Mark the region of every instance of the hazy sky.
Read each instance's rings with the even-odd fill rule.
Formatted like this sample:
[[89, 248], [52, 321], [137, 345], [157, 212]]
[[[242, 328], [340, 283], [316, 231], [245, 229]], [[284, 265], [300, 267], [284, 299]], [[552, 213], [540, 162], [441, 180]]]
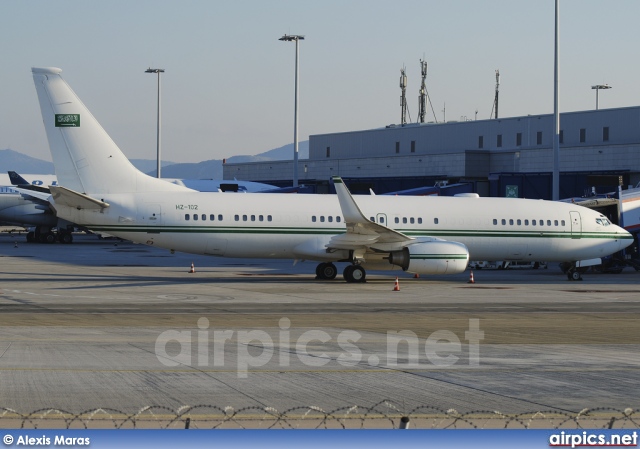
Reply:
[[[159, 1], [155, 0], [65, 1], [5, 1], [0, 1], [1, 80], [0, 107], [0, 149], [8, 148], [51, 161], [30, 70], [34, 66], [62, 67], [63, 76], [129, 158], [155, 159], [156, 75], [143, 73], [149, 66], [167, 70], [162, 76], [163, 160], [190, 162], [261, 152], [293, 142], [294, 61], [296, 44], [277, 41], [284, 33], [306, 35], [300, 45], [300, 140], [307, 140], [308, 135], [375, 128], [400, 122], [399, 82], [400, 68], [407, 66], [409, 115], [416, 122], [421, 57], [429, 63], [427, 87], [439, 122], [446, 102], [446, 120], [474, 119], [476, 109], [480, 120], [489, 117], [494, 96], [495, 69], [501, 70], [500, 117], [553, 112], [553, 62], [554, 0], [284, 1]], [[600, 92], [600, 108], [640, 105], [640, 26], [640, 0], [561, 0], [561, 98], [561, 111], [595, 109], [594, 84], [610, 83], [614, 89]]]

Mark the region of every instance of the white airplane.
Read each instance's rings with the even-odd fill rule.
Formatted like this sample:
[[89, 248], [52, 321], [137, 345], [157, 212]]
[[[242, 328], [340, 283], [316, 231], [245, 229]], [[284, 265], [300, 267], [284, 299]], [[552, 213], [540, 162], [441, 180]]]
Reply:
[[429, 274], [460, 273], [466, 269], [470, 256], [473, 260], [572, 261], [569, 279], [580, 279], [576, 266], [600, 263], [600, 258], [625, 248], [633, 241], [632, 236], [597, 212], [574, 205], [550, 201], [504, 198], [484, 198], [467, 194], [461, 197], [352, 196], [340, 178], [333, 178], [337, 195], [227, 194], [199, 192], [150, 177], [135, 169], [63, 79], [59, 68], [32, 68], [33, 75], [59, 186], [52, 186], [49, 200], [60, 217], [94, 230], [137, 242], [189, 253], [248, 258], [286, 258], [317, 261], [316, 276], [321, 279], [334, 279], [337, 274], [336, 262], [347, 262], [343, 275], [346, 282], [364, 282], [367, 269], [401, 269], [410, 273]]

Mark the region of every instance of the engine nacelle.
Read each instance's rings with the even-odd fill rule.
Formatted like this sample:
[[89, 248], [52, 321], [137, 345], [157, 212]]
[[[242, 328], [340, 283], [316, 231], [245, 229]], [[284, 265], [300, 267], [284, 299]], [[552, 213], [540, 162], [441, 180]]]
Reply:
[[427, 242], [420, 242], [409, 245], [401, 250], [391, 252], [389, 256], [389, 262], [400, 267], [405, 271], [412, 273], [425, 274], [456, 274], [464, 272], [467, 267], [469, 259], [469, 251], [463, 243], [440, 240], [434, 240]]

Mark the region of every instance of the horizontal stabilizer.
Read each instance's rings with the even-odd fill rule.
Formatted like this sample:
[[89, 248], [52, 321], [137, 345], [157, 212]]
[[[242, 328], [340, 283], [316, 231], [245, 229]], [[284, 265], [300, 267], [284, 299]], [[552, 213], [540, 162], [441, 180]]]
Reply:
[[45, 191], [35, 190], [31, 189], [30, 186], [21, 186], [13, 188], [16, 191], [20, 193], [22, 197], [28, 200], [33, 201], [41, 200], [48, 203], [51, 195], [47, 188]]
[[78, 209], [103, 209], [109, 207], [108, 203], [98, 200], [81, 193], [79, 193], [61, 186], [49, 186], [53, 199], [55, 205], [61, 205], [71, 207]]

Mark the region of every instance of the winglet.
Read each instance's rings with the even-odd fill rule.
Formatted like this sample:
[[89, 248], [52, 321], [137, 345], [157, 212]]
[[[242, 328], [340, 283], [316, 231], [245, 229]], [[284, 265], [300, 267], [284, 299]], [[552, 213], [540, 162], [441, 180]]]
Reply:
[[[364, 215], [352, 196], [350, 192], [340, 177], [333, 177], [332, 180], [334, 184], [344, 219], [347, 229], [347, 234], [372, 235], [377, 236], [376, 241], [383, 241], [386, 243], [407, 242], [413, 239], [397, 231], [380, 224], [371, 221]], [[343, 248], [342, 241], [343, 237], [338, 236], [333, 238], [330, 247], [338, 247]], [[372, 242], [367, 242], [368, 244], [363, 246], [370, 246]], [[349, 244], [354, 244], [350, 240]]]
[[344, 183], [341, 177], [336, 176], [332, 178], [339, 201], [342, 212], [346, 223], [356, 223], [369, 222], [369, 221], [362, 212], [353, 198], [350, 192]]

